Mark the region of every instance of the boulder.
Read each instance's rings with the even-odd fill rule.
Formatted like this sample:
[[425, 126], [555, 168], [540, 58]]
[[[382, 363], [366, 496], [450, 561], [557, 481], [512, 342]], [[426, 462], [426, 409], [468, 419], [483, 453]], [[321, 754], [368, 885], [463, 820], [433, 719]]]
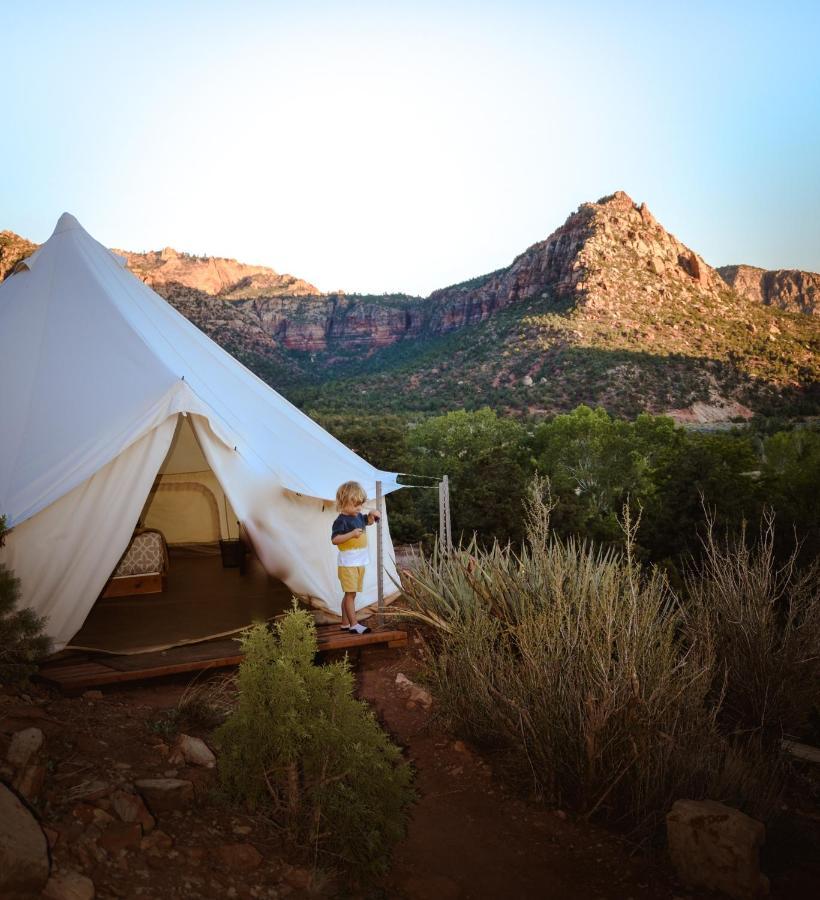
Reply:
[[173, 837], [158, 829], [147, 836], [143, 838], [140, 845], [142, 850], [152, 855], [157, 855], [172, 848], [174, 844]]
[[93, 882], [87, 877], [75, 871], [67, 871], [55, 875], [50, 878], [42, 895], [43, 900], [92, 900], [95, 896], [95, 888]]
[[138, 823], [142, 826], [143, 832], [147, 834], [155, 827], [156, 821], [147, 808], [141, 796], [123, 791], [116, 791], [111, 795], [112, 809], [122, 822], [129, 823]]
[[763, 824], [739, 811], [714, 801], [678, 800], [666, 817], [669, 850], [672, 861], [681, 880], [691, 887], [720, 891], [737, 900], [752, 900], [768, 895], [769, 880], [760, 872], [758, 853], [766, 837]]
[[690, 275], [701, 286], [706, 288], [709, 284], [709, 273], [705, 263], [692, 250], [686, 250], [686, 252], [680, 254], [678, 260], [680, 267]]
[[644, 224], [651, 227], [657, 226], [657, 221], [650, 211], [645, 202], [639, 206], [638, 211]]
[[658, 256], [653, 256], [648, 263], [648, 268], [657, 275], [660, 276], [664, 274], [666, 267], [664, 261]]
[[396, 677], [395, 682], [398, 687], [408, 698], [408, 702], [420, 704], [428, 710], [432, 704], [432, 697], [429, 692], [414, 683], [402, 673], [398, 673]]
[[184, 809], [191, 805], [194, 798], [194, 788], [191, 781], [173, 778], [160, 778], [156, 779], [143, 779], [135, 782], [135, 786], [144, 800], [152, 814], [156, 816], [163, 812]]
[[6, 757], [8, 762], [16, 768], [25, 767], [39, 751], [42, 747], [44, 738], [43, 733], [39, 728], [31, 727], [15, 733], [12, 738]]
[[49, 862], [47, 840], [37, 821], [14, 793], [3, 785], [0, 785], [0, 898], [28, 892], [34, 893], [43, 889], [49, 877]]
[[199, 738], [181, 734], [177, 740], [169, 760], [173, 764], [185, 762], [191, 765], [213, 768], [216, 764], [216, 757], [207, 745]]
[[92, 824], [100, 828], [106, 828], [111, 825], [116, 823], [117, 821], [110, 813], [103, 809], [95, 807], [92, 818]]
[[38, 764], [31, 764], [24, 767], [18, 771], [12, 783], [15, 790], [30, 803], [34, 803], [38, 799], [43, 787], [46, 775], [46, 770], [45, 766]]

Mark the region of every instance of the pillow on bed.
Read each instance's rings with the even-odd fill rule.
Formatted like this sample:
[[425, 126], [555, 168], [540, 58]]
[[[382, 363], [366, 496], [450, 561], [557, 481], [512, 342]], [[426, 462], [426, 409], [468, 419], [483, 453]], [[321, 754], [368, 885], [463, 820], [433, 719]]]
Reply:
[[163, 537], [159, 532], [153, 531], [136, 535], [114, 572], [114, 577], [141, 575], [153, 573], [161, 573], [165, 571], [165, 550]]

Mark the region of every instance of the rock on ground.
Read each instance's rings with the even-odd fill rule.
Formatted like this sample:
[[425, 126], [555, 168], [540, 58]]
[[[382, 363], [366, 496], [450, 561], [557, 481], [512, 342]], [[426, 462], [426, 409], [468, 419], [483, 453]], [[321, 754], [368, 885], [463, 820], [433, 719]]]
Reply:
[[46, 770], [45, 766], [37, 764], [30, 764], [21, 768], [17, 773], [12, 783], [15, 790], [29, 802], [32, 803], [36, 801], [44, 785], [46, 774]]
[[170, 763], [175, 764], [186, 762], [192, 765], [213, 768], [216, 764], [216, 757], [202, 739], [183, 734], [180, 734], [177, 740], [172, 754], [169, 758]]
[[428, 710], [432, 704], [432, 697], [429, 692], [414, 683], [402, 673], [397, 673], [395, 681], [397, 687], [402, 690], [411, 702], [418, 703]]
[[170, 850], [174, 844], [173, 838], [165, 832], [157, 829], [142, 839], [140, 846], [142, 850], [152, 855], [159, 855], [165, 851]]
[[72, 871], [66, 871], [55, 875], [50, 878], [42, 895], [43, 900], [94, 900], [95, 894], [95, 886], [89, 878], [79, 873]]
[[31, 727], [15, 733], [12, 738], [7, 754], [7, 761], [16, 768], [21, 768], [26, 766], [42, 747], [44, 738], [43, 733], [39, 728]]
[[144, 779], [135, 782], [135, 786], [145, 801], [149, 809], [155, 816], [162, 812], [186, 809], [192, 803], [194, 795], [194, 787], [191, 781], [172, 778], [161, 778], [157, 779]]
[[123, 823], [139, 823], [142, 827], [143, 831], [146, 835], [154, 828], [156, 823], [154, 818], [148, 810], [141, 796], [123, 791], [116, 791], [111, 796], [112, 809]]
[[14, 793], [0, 784], [0, 897], [12, 896], [16, 893], [40, 891], [47, 882], [49, 874], [49, 862], [46, 838], [37, 821]]
[[678, 800], [666, 816], [669, 850], [672, 861], [679, 876], [687, 885], [721, 891], [736, 900], [752, 900], [768, 895], [769, 880], [760, 872], [758, 853], [766, 837], [763, 824], [739, 811], [714, 801]]

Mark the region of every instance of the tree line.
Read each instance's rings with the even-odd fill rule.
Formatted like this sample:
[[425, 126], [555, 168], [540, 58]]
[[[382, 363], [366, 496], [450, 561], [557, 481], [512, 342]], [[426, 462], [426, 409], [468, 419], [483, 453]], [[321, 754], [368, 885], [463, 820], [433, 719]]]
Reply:
[[[775, 513], [777, 551], [784, 559], [800, 541], [800, 558], [807, 561], [820, 551], [820, 515], [816, 501], [820, 484], [820, 431], [815, 427], [796, 427], [763, 421], [729, 431], [705, 433], [680, 427], [669, 417], [642, 414], [631, 420], [612, 417], [604, 410], [580, 406], [571, 412], [536, 422], [501, 416], [489, 408], [428, 417], [323, 415], [312, 413], [327, 429], [377, 467], [425, 476], [450, 476], [453, 536], [469, 540], [475, 534], [481, 544], [521, 542], [525, 533], [523, 501], [533, 474], [548, 477], [554, 504], [550, 526], [559, 537], [578, 536], [607, 546], [624, 542], [619, 518], [626, 503], [640, 520], [636, 549], [645, 561], [661, 563], [674, 572], [683, 556], [697, 552], [707, 511], [720, 531], [738, 532], [745, 522], [757, 524], [766, 509]], [[391, 533], [395, 542], [421, 542], [431, 549], [438, 529], [438, 495], [431, 488], [413, 488], [390, 495]]]

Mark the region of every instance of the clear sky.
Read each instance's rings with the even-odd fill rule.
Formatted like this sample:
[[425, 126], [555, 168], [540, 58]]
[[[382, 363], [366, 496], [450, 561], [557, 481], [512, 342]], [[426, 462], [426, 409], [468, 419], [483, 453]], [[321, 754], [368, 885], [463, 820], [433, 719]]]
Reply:
[[304, 277], [324, 290], [423, 293], [507, 265], [517, 253], [550, 234], [580, 203], [620, 189], [648, 205], [660, 222], [714, 265], [743, 262], [770, 268], [820, 269], [820, 1], [557, 2], [278, 2], [1, 0], [0, 226], [42, 242], [65, 209], [106, 245], [141, 251], [170, 245], [189, 252], [233, 257]]

